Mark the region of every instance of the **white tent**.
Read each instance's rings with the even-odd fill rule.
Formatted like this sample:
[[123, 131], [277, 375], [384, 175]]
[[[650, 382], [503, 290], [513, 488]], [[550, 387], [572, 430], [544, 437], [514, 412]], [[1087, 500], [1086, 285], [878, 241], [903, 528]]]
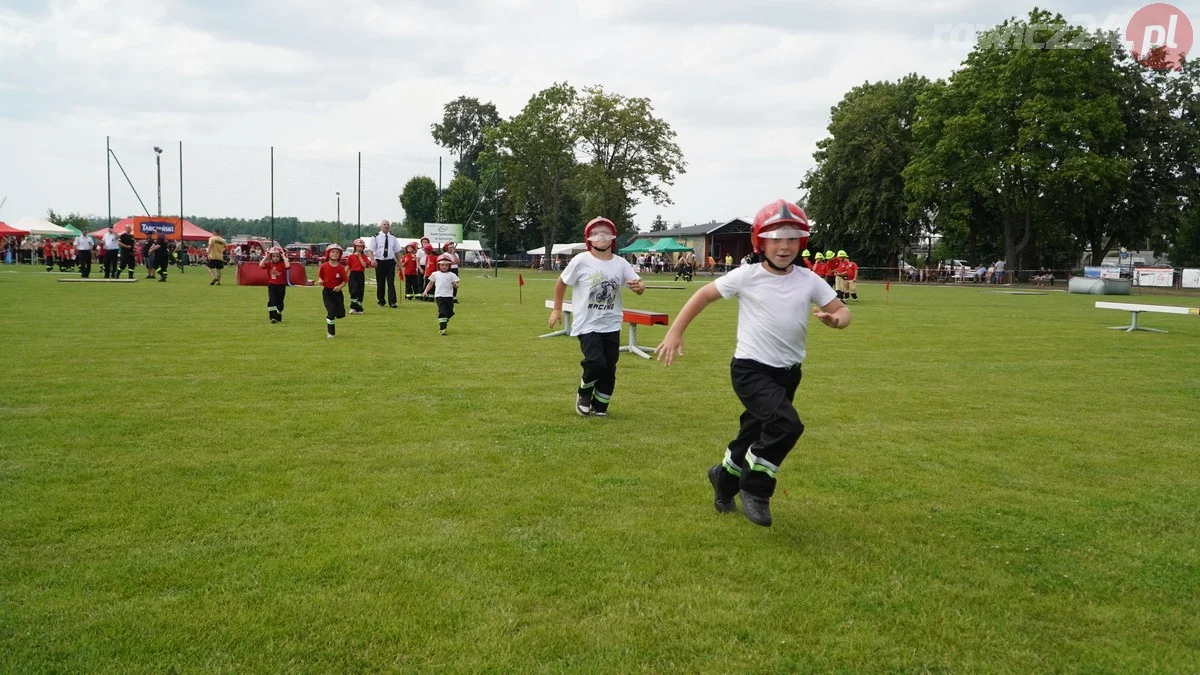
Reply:
[[[572, 243], [570, 244], [555, 244], [552, 249], [551, 255], [567, 255], [580, 252], [587, 250], [586, 243]], [[545, 246], [527, 251], [528, 255], [545, 255]]]
[[54, 224], [47, 220], [38, 218], [27, 217], [10, 224], [14, 228], [28, 232], [33, 235], [54, 236], [72, 235], [71, 231]]
[[482, 251], [487, 250], [482, 247], [480, 240], [465, 240], [460, 244], [456, 244], [456, 249], [460, 251]]

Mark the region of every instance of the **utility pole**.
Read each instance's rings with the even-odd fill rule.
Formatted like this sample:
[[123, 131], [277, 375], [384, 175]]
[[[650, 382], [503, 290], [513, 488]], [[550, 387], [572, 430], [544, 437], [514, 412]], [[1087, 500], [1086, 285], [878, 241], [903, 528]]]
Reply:
[[158, 196], [158, 206], [157, 215], [162, 216], [162, 199], [161, 176], [161, 153], [164, 151], [159, 146], [154, 146], [154, 151], [156, 155], [157, 190]]

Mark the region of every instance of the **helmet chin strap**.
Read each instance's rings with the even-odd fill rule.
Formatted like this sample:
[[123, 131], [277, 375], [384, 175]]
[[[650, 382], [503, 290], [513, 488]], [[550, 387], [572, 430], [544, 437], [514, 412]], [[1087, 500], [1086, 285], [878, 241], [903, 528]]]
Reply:
[[794, 265], [795, 261], [795, 257], [793, 257], [792, 261], [788, 263], [788, 265], [784, 267], [780, 267], [776, 265], [764, 254], [763, 259], [769, 267], [777, 271], [786, 272]]
[[606, 252], [610, 251], [612, 247], [611, 241], [608, 246], [603, 248], [594, 243], [592, 244], [592, 248], [599, 251]]

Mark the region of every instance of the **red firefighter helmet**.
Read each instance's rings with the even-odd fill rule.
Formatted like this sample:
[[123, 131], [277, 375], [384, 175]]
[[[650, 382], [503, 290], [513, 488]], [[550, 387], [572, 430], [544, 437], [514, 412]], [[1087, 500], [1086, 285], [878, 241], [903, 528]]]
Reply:
[[761, 253], [763, 246], [761, 240], [771, 238], [799, 238], [798, 250], [805, 250], [810, 231], [810, 227], [806, 214], [797, 206], [783, 199], [779, 199], [763, 207], [754, 218], [751, 233], [751, 244], [755, 253]]
[[365, 249], [365, 242], [362, 238], [358, 238], [353, 241], [352, 246], [353, 247], [363, 246]]
[[[604, 217], [597, 217], [588, 222], [585, 227], [584, 234], [585, 243], [589, 252], [593, 247], [593, 239], [601, 241], [613, 241], [612, 245], [608, 250], [612, 253], [616, 254], [616, 246], [615, 242], [617, 231], [615, 224], [610, 220]], [[606, 228], [610, 230], [610, 233], [605, 233], [600, 228]]]
[[437, 257], [436, 264], [440, 267], [441, 263], [445, 263], [449, 265], [453, 265], [453, 259], [450, 255], [443, 253]]
[[338, 243], [333, 243], [326, 247], [324, 254], [324, 258], [329, 261], [331, 251], [336, 250], [339, 252], [339, 260], [344, 254], [344, 250]]

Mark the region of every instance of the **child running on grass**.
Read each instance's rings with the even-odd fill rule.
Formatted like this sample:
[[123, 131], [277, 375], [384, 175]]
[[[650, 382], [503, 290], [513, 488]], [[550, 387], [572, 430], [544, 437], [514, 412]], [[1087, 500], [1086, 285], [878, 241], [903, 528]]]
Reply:
[[267, 270], [268, 280], [268, 311], [271, 324], [278, 323], [283, 320], [284, 303], [288, 281], [288, 271], [290, 266], [281, 247], [275, 245], [259, 263], [260, 267]]
[[551, 330], [561, 319], [566, 288], [571, 286], [573, 315], [571, 335], [579, 338], [583, 358], [581, 365], [583, 370], [575, 406], [576, 412], [582, 416], [606, 417], [615, 386], [616, 369], [619, 356], [619, 338], [623, 317], [621, 290], [624, 285], [640, 296], [645, 290], [642, 280], [626, 260], [615, 255], [616, 226], [608, 218], [598, 217], [588, 223], [583, 233], [588, 251], [575, 256], [562, 272], [555, 286], [554, 306], [549, 319]]
[[327, 338], [334, 338], [336, 333], [335, 320], [346, 316], [345, 301], [342, 291], [348, 283], [348, 271], [346, 266], [341, 264], [342, 247], [335, 243], [328, 246], [325, 252], [326, 260], [320, 265], [318, 277], [322, 285], [322, 298], [326, 310]]
[[801, 364], [805, 359], [809, 305], [815, 305], [813, 316], [832, 328], [845, 328], [851, 321], [850, 312], [826, 283], [810, 270], [795, 264], [798, 252], [805, 248], [810, 230], [806, 215], [798, 206], [779, 199], [760, 210], [752, 223], [751, 242], [754, 252], [762, 254], [762, 263], [742, 266], [700, 289], [689, 299], [657, 349], [657, 358], [670, 366], [675, 357], [683, 354], [683, 335], [689, 324], [707, 305], [722, 298], [739, 298], [736, 350], [731, 365], [732, 388], [744, 406], [738, 434], [728, 445], [722, 462], [708, 469], [708, 476], [714, 490], [714, 506], [719, 513], [735, 512], [734, 496], [740, 492], [745, 516], [756, 525], [771, 526], [769, 503], [774, 492], [778, 469], [805, 429], [792, 401], [801, 379]]
[[448, 322], [454, 315], [454, 296], [459, 284], [459, 277], [454, 273], [450, 271], [453, 263], [451, 256], [442, 253], [437, 259], [436, 270], [430, 276], [426, 287], [423, 293], [424, 298], [433, 288], [438, 311], [439, 334], [443, 336], [447, 335]]

